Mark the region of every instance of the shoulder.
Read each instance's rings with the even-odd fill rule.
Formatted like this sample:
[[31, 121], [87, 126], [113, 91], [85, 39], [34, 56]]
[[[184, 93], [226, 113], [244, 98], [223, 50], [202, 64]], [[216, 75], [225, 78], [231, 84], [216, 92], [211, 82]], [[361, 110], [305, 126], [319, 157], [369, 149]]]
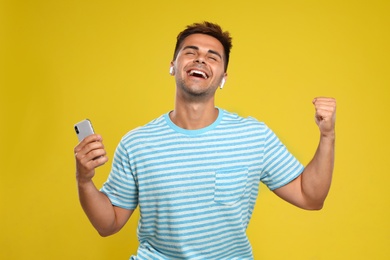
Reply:
[[120, 142], [122, 145], [126, 146], [130, 145], [135, 142], [139, 142], [143, 140], [152, 140], [164, 134], [164, 132], [168, 131], [169, 129], [166, 123], [165, 118], [165, 113], [157, 118], [154, 119], [146, 124], [142, 126], [137, 127], [127, 132], [122, 138]]
[[240, 116], [238, 113], [232, 112], [226, 110], [222, 110], [223, 112], [223, 116], [221, 125], [227, 127], [235, 127], [245, 129], [249, 129], [263, 131], [268, 131], [269, 127], [263, 122], [255, 118], [250, 116], [244, 117], [245, 116]]

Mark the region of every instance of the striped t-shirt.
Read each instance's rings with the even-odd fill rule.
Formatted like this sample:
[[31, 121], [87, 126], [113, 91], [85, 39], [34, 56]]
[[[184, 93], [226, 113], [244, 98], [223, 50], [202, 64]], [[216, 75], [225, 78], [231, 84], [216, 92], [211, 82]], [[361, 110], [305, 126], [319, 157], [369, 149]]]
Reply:
[[260, 180], [272, 190], [291, 182], [303, 171], [303, 166], [288, 151], [273, 132], [263, 123], [251, 118], [244, 118], [220, 108], [218, 118], [213, 124], [199, 130], [188, 130], [180, 128], [171, 121], [168, 112], [144, 126], [132, 130], [123, 137], [115, 152], [112, 169], [107, 181], [101, 189], [109, 198], [113, 205], [128, 209], [134, 209], [139, 205], [140, 215], [138, 227], [139, 248], [136, 255], [132, 259], [253, 259], [251, 246], [246, 235], [246, 230], [253, 211], [259, 188]]

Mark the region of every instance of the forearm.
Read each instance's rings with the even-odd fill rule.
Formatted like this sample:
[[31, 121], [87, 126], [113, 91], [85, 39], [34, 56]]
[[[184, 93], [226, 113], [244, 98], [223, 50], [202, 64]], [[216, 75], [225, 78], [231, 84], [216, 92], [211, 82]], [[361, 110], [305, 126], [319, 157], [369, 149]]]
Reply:
[[98, 231], [101, 236], [107, 236], [117, 232], [118, 228], [116, 224], [116, 220], [115, 211], [113, 206], [107, 196], [101, 192], [96, 188], [92, 180], [84, 183], [78, 181], [78, 190], [80, 203], [85, 213], [94, 227]]
[[315, 154], [313, 158], [307, 166], [302, 174], [302, 181], [301, 183], [302, 193], [306, 201], [315, 208], [322, 208], [324, 202], [326, 198], [329, 191], [332, 179], [334, 164], [335, 140], [335, 133], [327, 136], [321, 136], [319, 144]]

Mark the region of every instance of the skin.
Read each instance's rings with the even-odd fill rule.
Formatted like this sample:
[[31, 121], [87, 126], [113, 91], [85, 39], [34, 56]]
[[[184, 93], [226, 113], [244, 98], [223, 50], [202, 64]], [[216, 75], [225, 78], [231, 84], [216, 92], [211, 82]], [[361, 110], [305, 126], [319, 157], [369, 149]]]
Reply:
[[306, 167], [301, 175], [293, 181], [286, 185], [278, 189], [274, 190], [275, 194], [294, 205], [307, 210], [318, 210], [322, 208], [330, 188], [334, 164], [335, 134], [336, 104], [335, 98], [319, 97], [313, 100], [312, 102], [315, 108], [315, 120], [320, 132], [320, 138], [318, 146], [314, 156]]
[[78, 186], [78, 190], [80, 203], [84, 211], [92, 224], [101, 236], [109, 236], [119, 231], [124, 225], [133, 213], [133, 210], [128, 210], [113, 206], [107, 196], [99, 191], [94, 184], [92, 180], [95, 174], [95, 168], [104, 165], [108, 160], [104, 147], [102, 137], [99, 135], [95, 134], [87, 137], [74, 148], [76, 163], [76, 178]]
[[[224, 70], [224, 64], [225, 60], [223, 47], [219, 41], [211, 36], [200, 34], [192, 34], [185, 39], [175, 60], [171, 62], [172, 71], [171, 75], [175, 77], [176, 83], [176, 96], [174, 109], [170, 114], [171, 120], [177, 125], [185, 129], [200, 129], [212, 124], [218, 116], [218, 111], [215, 107], [214, 99], [216, 91], [222, 80], [227, 80], [227, 74]], [[315, 109], [315, 120], [319, 128], [320, 136], [319, 145], [313, 158], [298, 178], [286, 185], [273, 191], [278, 196], [294, 205], [304, 209], [317, 210], [322, 208], [330, 187], [332, 177], [334, 158], [336, 101], [332, 98], [318, 97], [312, 101]], [[132, 215], [133, 211], [113, 206], [106, 195], [100, 192], [93, 183], [96, 168], [105, 164], [108, 160], [101, 135], [94, 134], [86, 138], [74, 148], [76, 163], [76, 178], [78, 186], [79, 198], [82, 207], [92, 224], [102, 237], [111, 235], [119, 231]], [[207, 74], [207, 78], [191, 76], [188, 72], [193, 69], [201, 71]]]
[[[200, 34], [194, 34], [187, 37], [182, 43], [182, 47], [175, 60], [170, 63], [172, 67], [176, 82], [176, 91], [175, 108], [170, 114], [171, 120], [177, 125], [185, 129], [197, 129], [202, 128], [211, 124], [215, 121], [218, 115], [218, 111], [215, 107], [214, 99], [216, 90], [223, 79], [227, 80], [227, 74], [224, 70], [224, 65], [225, 59], [223, 46], [218, 40], [211, 36]], [[190, 69], [195, 69], [203, 71], [208, 75], [207, 79], [187, 75]]]

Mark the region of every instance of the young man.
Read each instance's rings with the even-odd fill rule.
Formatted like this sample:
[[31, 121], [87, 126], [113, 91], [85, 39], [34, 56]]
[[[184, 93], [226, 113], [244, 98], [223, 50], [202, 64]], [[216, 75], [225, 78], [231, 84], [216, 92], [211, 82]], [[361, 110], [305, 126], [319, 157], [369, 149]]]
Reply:
[[92, 180], [95, 168], [106, 163], [107, 159], [101, 136], [95, 134], [86, 138], [75, 147], [76, 174], [81, 205], [93, 225], [102, 236], [114, 234], [123, 227], [138, 205], [141, 213], [138, 229], [139, 250], [131, 259], [253, 259], [252, 250], [245, 231], [251, 217], [258, 191], [259, 183], [263, 182], [281, 198], [301, 208], [312, 210], [321, 209], [330, 187], [333, 168], [335, 133], [335, 100], [331, 98], [315, 98], [313, 102], [320, 133], [319, 146], [311, 162], [304, 168], [265, 124], [252, 118], [244, 118], [214, 106], [214, 96], [217, 88], [223, 85], [227, 78], [227, 69], [231, 44], [229, 33], [223, 32], [218, 25], [207, 22], [188, 26], [178, 37], [170, 72], [176, 81], [176, 97], [174, 110], [125, 135], [116, 149], [110, 176], [99, 192]]

